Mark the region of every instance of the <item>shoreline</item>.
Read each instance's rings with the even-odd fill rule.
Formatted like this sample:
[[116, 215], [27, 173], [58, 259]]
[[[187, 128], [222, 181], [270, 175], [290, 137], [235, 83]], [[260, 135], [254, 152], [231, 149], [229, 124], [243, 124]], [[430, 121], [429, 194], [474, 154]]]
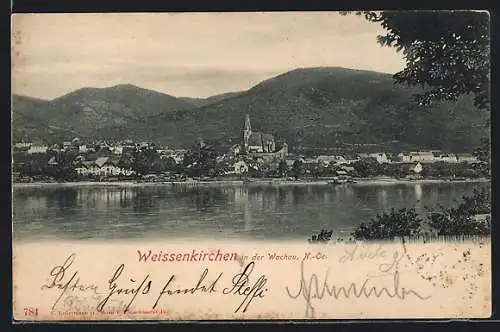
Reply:
[[[330, 180], [289, 180], [271, 179], [267, 180], [261, 179], [256, 179], [246, 183], [242, 180], [225, 180], [203, 181], [174, 181], [152, 182], [123, 181], [109, 182], [80, 181], [78, 182], [42, 182], [20, 183], [12, 183], [12, 188], [67, 187], [131, 187], [176, 186], [248, 186], [306, 186], [310, 185], [333, 186]], [[489, 183], [492, 179], [483, 178], [459, 180], [454, 181], [439, 179], [423, 179], [415, 180], [387, 178], [364, 178], [362, 179], [357, 179], [355, 183], [349, 183], [334, 185], [339, 187], [348, 186], [379, 185], [414, 184], [451, 183]]]

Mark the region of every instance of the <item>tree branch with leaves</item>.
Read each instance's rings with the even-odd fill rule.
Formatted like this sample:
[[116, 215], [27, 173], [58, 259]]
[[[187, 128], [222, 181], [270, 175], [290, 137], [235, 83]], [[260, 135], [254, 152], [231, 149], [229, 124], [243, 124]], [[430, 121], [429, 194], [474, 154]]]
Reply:
[[[367, 21], [378, 23], [387, 31], [385, 35], [378, 36], [378, 41], [382, 46], [395, 47], [399, 53], [402, 50], [407, 67], [393, 76], [397, 83], [412, 86], [420, 86], [425, 91], [415, 96], [419, 104], [428, 105], [435, 101], [450, 100], [456, 100], [461, 96], [467, 94], [474, 94], [474, 104], [480, 109], [489, 109], [490, 105], [490, 21], [488, 12], [484, 11], [359, 11], [353, 13], [364, 17]], [[342, 16], [353, 12], [341, 12]]]

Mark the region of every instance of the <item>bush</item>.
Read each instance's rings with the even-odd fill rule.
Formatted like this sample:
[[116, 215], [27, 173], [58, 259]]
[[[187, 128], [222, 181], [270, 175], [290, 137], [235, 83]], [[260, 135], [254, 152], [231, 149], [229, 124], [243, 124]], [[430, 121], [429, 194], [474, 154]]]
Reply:
[[490, 234], [490, 222], [488, 218], [483, 219], [479, 219], [475, 216], [482, 214], [489, 214], [491, 210], [491, 203], [489, 191], [483, 190], [479, 191], [475, 190], [473, 196], [462, 196], [463, 202], [455, 208], [446, 209], [442, 207], [438, 210], [429, 212], [429, 220], [428, 225], [436, 231], [438, 236], [452, 236], [475, 235], [486, 235]]
[[330, 241], [333, 233], [333, 231], [328, 231], [324, 229], [322, 229], [319, 234], [313, 234], [308, 240], [309, 243], [325, 243]]
[[413, 208], [410, 209], [404, 208], [400, 210], [391, 209], [391, 213], [383, 213], [378, 215], [368, 223], [361, 223], [352, 235], [357, 240], [390, 240], [399, 237], [415, 237], [420, 235], [422, 221]]
[[377, 216], [368, 223], [363, 223], [359, 225], [352, 234], [356, 240], [390, 240], [399, 237], [415, 238], [425, 234], [422, 226], [427, 226], [426, 228], [438, 236], [467, 236], [490, 235], [490, 221], [488, 217], [484, 218], [478, 218], [478, 215], [482, 215], [489, 214], [491, 210], [491, 203], [490, 192], [485, 190], [475, 190], [472, 196], [463, 196], [462, 201], [457, 207], [446, 209], [442, 207], [436, 210], [430, 210], [425, 222], [419, 218], [414, 209], [402, 209], [397, 211], [392, 209], [390, 213], [383, 213]]

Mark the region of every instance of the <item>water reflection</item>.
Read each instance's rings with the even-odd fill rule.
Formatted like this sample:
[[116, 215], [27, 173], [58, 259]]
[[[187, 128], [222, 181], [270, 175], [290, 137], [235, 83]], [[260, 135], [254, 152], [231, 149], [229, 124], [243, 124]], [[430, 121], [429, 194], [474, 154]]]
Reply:
[[421, 184], [415, 184], [414, 187], [416, 200], [419, 201], [421, 200], [422, 196], [422, 188]]
[[323, 228], [338, 230], [351, 229], [363, 221], [368, 221], [378, 213], [391, 208], [415, 207], [419, 213], [424, 213], [425, 206], [452, 205], [463, 195], [472, 193], [474, 188], [484, 187], [488, 184], [420, 184], [385, 186], [307, 186], [217, 187], [141, 187], [119, 188], [112, 187], [94, 188], [14, 188], [13, 218], [15, 239], [54, 237], [65, 238], [164, 238], [180, 236], [214, 237], [287, 238], [307, 238], [311, 233]]

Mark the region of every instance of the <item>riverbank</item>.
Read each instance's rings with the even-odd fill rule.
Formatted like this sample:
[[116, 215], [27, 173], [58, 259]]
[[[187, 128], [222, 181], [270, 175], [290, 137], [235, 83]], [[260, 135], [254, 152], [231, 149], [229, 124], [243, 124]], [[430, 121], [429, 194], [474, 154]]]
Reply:
[[[13, 183], [13, 188], [61, 187], [139, 187], [162, 186], [261, 186], [267, 185], [276, 186], [324, 185], [331, 185], [329, 179], [321, 180], [293, 180], [271, 179], [249, 179], [248, 181], [238, 180], [222, 180], [200, 181], [174, 181], [152, 182], [130, 181], [97, 182], [93, 181], [65, 182], [42, 182], [20, 183]], [[354, 183], [339, 184], [335, 186], [344, 186], [349, 185], [353, 186], [374, 185], [418, 184], [445, 183], [486, 183], [492, 180], [485, 178], [458, 180], [454, 181], [439, 179], [417, 179], [413, 180], [407, 179], [383, 178], [363, 178], [356, 179]]]

